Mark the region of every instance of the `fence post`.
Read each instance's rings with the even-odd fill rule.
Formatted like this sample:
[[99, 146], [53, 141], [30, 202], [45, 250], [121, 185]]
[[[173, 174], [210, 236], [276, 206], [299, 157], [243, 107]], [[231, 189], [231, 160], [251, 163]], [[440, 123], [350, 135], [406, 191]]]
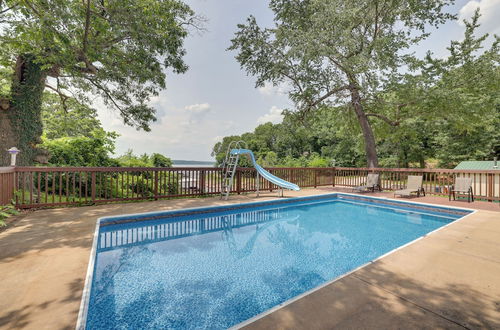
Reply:
[[238, 195], [241, 194], [241, 170], [237, 168], [236, 172], [237, 182], [236, 181], [237, 193]]
[[487, 201], [493, 201], [493, 193], [494, 181], [493, 179], [494, 177], [492, 173], [489, 173], [487, 174], [488, 178], [488, 182], [487, 187], [488, 185], [487, 194]]
[[317, 175], [318, 169], [315, 169], [314, 172], [314, 188], [317, 188]]
[[91, 175], [91, 198], [92, 202], [94, 202], [96, 198], [96, 172], [92, 172]]
[[155, 170], [154, 173], [154, 199], [157, 200], [158, 200], [158, 170]]
[[205, 170], [201, 170], [200, 173], [200, 180], [199, 184], [200, 188], [200, 192], [201, 194], [205, 194]]
[[332, 169], [332, 186], [335, 187], [336, 175], [336, 169], [334, 166]]
[[0, 170], [0, 205], [9, 204], [14, 197], [15, 189], [16, 184], [15, 183], [16, 178], [15, 167], [2, 167]]

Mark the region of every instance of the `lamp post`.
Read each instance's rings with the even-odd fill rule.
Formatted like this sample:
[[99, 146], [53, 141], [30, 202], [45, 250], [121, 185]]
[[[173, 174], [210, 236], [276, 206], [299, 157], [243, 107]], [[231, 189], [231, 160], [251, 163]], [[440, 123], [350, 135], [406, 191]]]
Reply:
[[8, 151], [11, 156], [11, 162], [10, 166], [15, 166], [16, 164], [16, 160], [17, 154], [21, 151], [15, 147], [13, 147], [8, 150]]

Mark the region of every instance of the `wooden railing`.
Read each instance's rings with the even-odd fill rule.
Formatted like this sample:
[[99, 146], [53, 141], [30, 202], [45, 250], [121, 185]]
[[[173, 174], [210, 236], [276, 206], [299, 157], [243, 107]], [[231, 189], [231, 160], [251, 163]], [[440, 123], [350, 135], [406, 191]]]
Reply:
[[12, 167], [0, 167], [0, 205], [10, 204], [12, 199], [14, 195], [15, 187], [15, 169]]
[[[221, 189], [221, 169], [208, 167], [202, 168], [140, 168], [64, 167], [13, 167], [0, 169], [0, 204], [6, 204], [13, 200], [18, 208], [33, 208], [72, 205], [83, 205], [140, 200], [154, 200], [158, 199], [219, 194]], [[422, 175], [425, 192], [429, 194], [446, 195], [456, 177], [473, 177], [473, 190], [476, 198], [491, 201], [500, 201], [500, 171], [485, 171], [432, 169], [344, 168], [335, 168], [267, 168], [271, 173], [283, 179], [297, 184], [303, 188], [308, 187], [331, 186], [351, 187], [363, 184], [369, 172], [375, 172], [380, 174], [381, 187], [385, 190], [392, 190], [404, 187], [408, 175]], [[239, 168], [236, 173], [232, 193], [252, 192], [256, 190], [255, 168]], [[261, 177], [259, 184], [261, 191], [272, 191], [278, 188]]]

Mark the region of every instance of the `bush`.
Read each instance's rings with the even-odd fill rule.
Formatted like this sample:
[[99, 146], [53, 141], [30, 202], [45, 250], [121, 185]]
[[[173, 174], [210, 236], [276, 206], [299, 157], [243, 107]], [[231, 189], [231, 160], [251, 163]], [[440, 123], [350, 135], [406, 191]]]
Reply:
[[48, 161], [50, 165], [59, 166], [103, 166], [107, 167], [119, 165], [116, 161], [109, 157], [109, 153], [113, 152], [115, 135], [114, 133], [105, 133], [97, 131], [93, 137], [86, 137], [82, 136], [76, 137], [64, 137], [50, 140], [45, 138], [42, 146], [49, 151], [50, 157]]

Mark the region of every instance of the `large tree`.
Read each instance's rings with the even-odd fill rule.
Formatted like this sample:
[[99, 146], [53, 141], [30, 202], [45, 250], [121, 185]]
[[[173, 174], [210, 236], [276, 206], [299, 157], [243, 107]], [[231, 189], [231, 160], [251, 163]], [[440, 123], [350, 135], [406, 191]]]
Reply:
[[[379, 138], [384, 141], [381, 149], [386, 153], [399, 154], [400, 166], [407, 167], [409, 162], [420, 162], [421, 166], [425, 166], [425, 158], [438, 158], [439, 166], [452, 167], [463, 160], [486, 160], [500, 154], [500, 52], [500, 38], [495, 35], [477, 35], [480, 15], [478, 10], [470, 19], [463, 22], [465, 27], [464, 36], [460, 41], [451, 41], [448, 56], [436, 58], [430, 51], [425, 58], [415, 62], [415, 66], [422, 69], [416, 74], [406, 73], [396, 82], [387, 86], [383, 94], [376, 97], [370, 107], [376, 108], [378, 113], [388, 116], [395, 126], [390, 129], [378, 124], [374, 126]], [[407, 105], [396, 112], [387, 101]]]
[[100, 96], [105, 105], [119, 112], [125, 123], [147, 131], [151, 122], [155, 120], [155, 110], [148, 105], [149, 99], [165, 87], [166, 69], [180, 74], [188, 69], [182, 58], [185, 53], [183, 42], [190, 26], [196, 27], [199, 21], [190, 8], [179, 0], [0, 0], [0, 22], [2, 26], [0, 34], [0, 70], [12, 69], [9, 88], [2, 87], [0, 98], [0, 166], [8, 162], [5, 149], [15, 145], [21, 149], [20, 164], [32, 164], [40, 151], [36, 148], [42, 132], [41, 115], [42, 92], [48, 88], [58, 93], [63, 100], [73, 96], [87, 102], [95, 96]]
[[426, 27], [437, 26], [454, 16], [442, 11], [446, 5], [453, 3], [453, 0], [270, 0], [270, 7], [274, 14], [275, 27], [261, 28], [254, 17], [250, 16], [245, 24], [240, 24], [229, 49], [238, 51], [236, 58], [241, 65], [248, 73], [257, 77], [256, 86], [263, 86], [266, 82], [276, 85], [285, 83], [290, 87], [289, 96], [296, 104], [298, 110], [306, 112], [323, 105], [333, 106], [330, 109], [342, 109], [331, 105], [348, 104], [356, 116], [363, 134], [368, 167], [378, 167], [378, 161], [375, 139], [369, 117], [378, 118], [393, 124], [387, 117], [381, 114], [367, 111], [366, 106], [372, 96], [378, 92], [387, 80], [391, 80], [409, 60], [408, 49], [427, 36]]

